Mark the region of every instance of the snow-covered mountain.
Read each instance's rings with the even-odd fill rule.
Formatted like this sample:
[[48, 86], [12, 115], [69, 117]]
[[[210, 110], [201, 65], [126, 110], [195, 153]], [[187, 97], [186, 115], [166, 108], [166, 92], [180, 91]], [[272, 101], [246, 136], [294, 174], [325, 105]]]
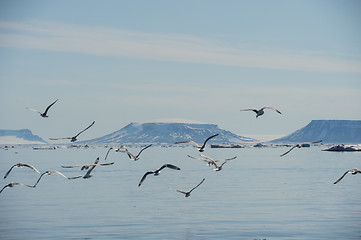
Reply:
[[4, 130], [0, 129], [0, 144], [41, 144], [48, 143], [45, 141], [40, 137], [36, 135], [33, 135], [31, 131], [29, 129], [11, 130]]
[[321, 140], [325, 143], [361, 143], [361, 120], [312, 120], [309, 124], [302, 128], [284, 137], [271, 141], [271, 143], [292, 143], [309, 142]]
[[223, 143], [228, 144], [242, 144], [257, 141], [254, 139], [240, 136], [225, 130], [219, 128], [217, 125], [191, 121], [186, 121], [172, 120], [170, 121], [165, 121], [141, 123], [132, 123], [119, 130], [102, 137], [80, 142], [80, 143], [93, 144], [126, 144], [130, 145], [139, 144], [173, 144], [178, 141], [192, 140], [199, 143], [203, 143], [205, 139], [214, 134], [220, 134], [216, 137], [211, 139], [208, 143], [217, 144]]

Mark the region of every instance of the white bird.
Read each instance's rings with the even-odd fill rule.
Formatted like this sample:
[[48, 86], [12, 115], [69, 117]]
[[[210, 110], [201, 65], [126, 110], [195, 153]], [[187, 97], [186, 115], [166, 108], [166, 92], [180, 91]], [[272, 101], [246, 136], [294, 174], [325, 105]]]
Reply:
[[32, 165], [20, 162], [21, 163], [18, 163], [12, 166], [7, 172], [4, 177], [4, 179], [7, 178], [7, 177], [14, 167], [19, 168], [27, 167], [31, 169], [40, 174], [40, 172], [34, 167]]
[[275, 108], [273, 107], [264, 107], [258, 110], [256, 109], [244, 109], [239, 111], [254, 111], [256, 114], [256, 118], [264, 114], [264, 109], [271, 109], [275, 111], [280, 114], [281, 114], [281, 112]]
[[174, 144], [187, 143], [191, 143], [197, 147], [198, 147], [198, 151], [201, 152], [203, 152], [207, 142], [212, 138], [217, 136], [220, 134], [216, 134], [214, 135], [213, 135], [209, 137], [204, 141], [203, 145], [199, 145], [199, 144], [191, 140], [187, 141], [174, 142], [176, 143]]
[[93, 121], [89, 126], [80, 132], [76, 135], [72, 137], [56, 138], [48, 138], [51, 140], [67, 139], [70, 139], [71, 142], [73, 142], [77, 141], [77, 137], [82, 133], [88, 129], [92, 126], [94, 125], [95, 121]]
[[303, 143], [297, 144], [292, 147], [286, 152], [280, 155], [281, 157], [287, 154], [295, 148], [308, 147], [312, 144], [319, 143], [323, 141], [321, 140], [319, 141], [318, 141], [307, 143]]
[[[124, 146], [122, 146], [115, 151], [121, 152], [125, 152], [128, 156], [131, 159], [135, 161], [139, 160], [140, 154], [146, 149], [152, 146], [152, 144], [148, 145], [141, 149], [137, 155], [136, 155], [132, 153]], [[124, 149], [125, 150], [121, 150], [120, 148]]]
[[158, 169], [154, 171], [149, 171], [144, 174], [140, 181], [138, 185], [139, 188], [143, 182], [149, 174], [154, 174], [154, 176], [155, 176], [159, 175], [160, 171], [165, 168], [167, 167], [168, 168], [176, 170], [180, 170], [180, 168], [174, 165], [170, 164], [164, 164], [163, 166]]
[[213, 162], [219, 162], [224, 161], [222, 162], [233, 160], [237, 157], [236, 156], [231, 158], [220, 160], [215, 160], [212, 158], [205, 155], [200, 154], [201, 158], [195, 157], [188, 155], [187, 156], [191, 158], [201, 160], [206, 162], [208, 166], [214, 165], [213, 164]]
[[113, 162], [109, 163], [97, 164], [86, 164], [80, 165], [64, 166], [61, 167], [65, 168], [75, 168], [80, 167], [82, 171], [83, 170], [87, 170], [91, 167], [96, 166], [107, 166], [112, 165], [115, 163]]
[[99, 160], [99, 157], [95, 160], [94, 165], [93, 163], [91, 167], [86, 173], [86, 174], [74, 177], [68, 178], [71, 179], [83, 178], [86, 179], [92, 177], [91, 173], [98, 164]]
[[175, 191], [185, 194], [185, 197], [189, 197], [192, 191], [194, 190], [202, 184], [205, 180], [205, 178], [203, 178], [203, 180], [197, 185], [189, 191], [177, 190]]
[[214, 161], [212, 161], [214, 166], [216, 167], [212, 170], [219, 171], [221, 171], [224, 164], [228, 162], [226, 161], [225, 161], [220, 165], [216, 165], [218, 164]]
[[64, 177], [65, 178], [69, 178], [65, 176], [65, 175], [58, 171], [54, 170], [49, 170], [44, 172], [43, 172], [35, 184], [34, 187], [36, 187], [36, 186], [42, 178], [44, 175], [51, 175], [52, 173], [56, 173]]
[[39, 113], [41, 117], [45, 118], [48, 117], [47, 113], [51, 106], [52, 107], [58, 100], [58, 99], [56, 100], [46, 108], [46, 109], [43, 113], [35, 109], [30, 108], [26, 107], [28, 109], [32, 111], [37, 112]]
[[345, 172], [339, 179], [334, 182], [334, 184], [337, 184], [345, 175], [349, 173], [353, 175], [358, 174], [356, 173], [361, 173], [361, 170], [357, 169], [358, 168], [355, 168], [351, 169]]
[[12, 182], [8, 184], [3, 187], [0, 191], [1, 194], [2, 192], [5, 188], [11, 188], [15, 186], [16, 185], [26, 186], [29, 187], [33, 188], [36, 186], [29, 185], [22, 183], [16, 182]]

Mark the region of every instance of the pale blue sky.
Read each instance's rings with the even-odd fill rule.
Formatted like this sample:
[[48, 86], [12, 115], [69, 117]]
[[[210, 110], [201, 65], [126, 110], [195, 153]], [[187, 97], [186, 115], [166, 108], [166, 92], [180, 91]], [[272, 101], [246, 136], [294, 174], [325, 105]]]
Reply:
[[[222, 128], [244, 136], [255, 135], [284, 135], [292, 132], [314, 119], [361, 119], [361, 1], [11, 1], [1, 0], [0, 5], [0, 56], [1, 106], [0, 129], [17, 129], [28, 128], [45, 139], [73, 135], [95, 120], [97, 124], [81, 138], [86, 139], [102, 136], [123, 127], [131, 122], [140, 122], [163, 118], [182, 118], [217, 124]], [[270, 111], [256, 120], [253, 112], [239, 112], [245, 108], [260, 108], [264, 106], [274, 106], [284, 114], [280, 115]], [[60, 99], [49, 112], [50, 118], [44, 119], [24, 107], [30, 107], [42, 110], [56, 98]]]

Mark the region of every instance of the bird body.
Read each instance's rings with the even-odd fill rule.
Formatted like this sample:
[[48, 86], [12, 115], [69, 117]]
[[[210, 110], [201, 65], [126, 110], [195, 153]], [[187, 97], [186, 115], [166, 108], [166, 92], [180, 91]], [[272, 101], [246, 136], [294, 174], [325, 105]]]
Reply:
[[214, 135], [213, 135], [207, 138], [202, 145], [199, 144], [191, 140], [185, 141], [174, 142], [176, 143], [174, 144], [187, 143], [191, 143], [197, 147], [198, 147], [198, 151], [201, 152], [203, 152], [207, 142], [212, 138], [217, 136], [220, 134], [216, 134]]
[[168, 168], [176, 170], [180, 170], [180, 168], [174, 165], [170, 164], [165, 164], [158, 169], [153, 171], [149, 171], [144, 174], [140, 181], [138, 185], [139, 188], [143, 182], [149, 174], [153, 174], [154, 176], [158, 176], [161, 170], [167, 167]]
[[148, 145], [141, 149], [137, 155], [134, 154], [129, 151], [125, 146], [121, 146], [120, 148], [116, 149], [116, 151], [121, 152], [125, 152], [128, 156], [131, 159], [135, 161], [139, 160], [140, 154], [146, 149], [152, 146], [152, 144], [151, 144], [149, 145]]
[[262, 108], [258, 110], [256, 109], [244, 109], [239, 111], [252, 111], [256, 113], [256, 118], [257, 118], [262, 115], [264, 114], [264, 110], [266, 109], [270, 109], [275, 111], [280, 114], [281, 114], [281, 112], [275, 108], [273, 107], [262, 107]]
[[350, 174], [354, 175], [358, 173], [361, 173], [361, 170], [357, 169], [358, 168], [355, 168], [351, 169], [345, 172], [339, 179], [334, 182], [334, 184], [336, 184], [343, 179], [346, 175], [346, 174], [350, 173]]
[[46, 118], [48, 117], [47, 113], [51, 106], [52, 107], [58, 100], [58, 99], [56, 100], [48, 106], [44, 112], [43, 113], [35, 109], [29, 108], [28, 107], [26, 108], [32, 111], [37, 112], [39, 113], [41, 117]]
[[176, 191], [184, 194], [186, 196], [184, 197], [189, 197], [192, 191], [194, 190], [202, 184], [205, 180], [205, 178], [203, 178], [203, 180], [197, 185], [189, 191], [177, 190]]

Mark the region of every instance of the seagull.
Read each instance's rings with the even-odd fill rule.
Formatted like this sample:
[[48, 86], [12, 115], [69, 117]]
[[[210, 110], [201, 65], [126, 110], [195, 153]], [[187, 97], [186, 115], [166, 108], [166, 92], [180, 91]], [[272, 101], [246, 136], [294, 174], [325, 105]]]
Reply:
[[216, 167], [212, 170], [219, 171], [221, 171], [224, 164], [228, 162], [226, 161], [224, 161], [221, 165], [217, 165], [217, 163], [216, 162], [211, 160], [213, 163], [213, 165]]
[[[139, 160], [140, 155], [142, 152], [143, 151], [148, 148], [152, 146], [152, 144], [151, 144], [149, 145], [148, 145], [141, 149], [137, 155], [132, 154], [134, 153], [129, 152], [127, 148], [125, 146], [121, 146], [120, 148], [116, 149], [116, 151], [121, 152], [125, 152], [128, 156], [131, 159], [135, 161]], [[119, 149], [121, 148], [124, 149], [124, 150]]]
[[203, 178], [203, 180], [196, 186], [189, 191], [188, 192], [181, 190], [175, 190], [178, 192], [185, 194], [185, 197], [189, 197], [192, 191], [201, 185], [205, 180], [205, 178]]
[[357, 169], [358, 168], [355, 168], [351, 169], [345, 172], [339, 179], [334, 182], [334, 184], [336, 184], [348, 173], [352, 173], [350, 174], [354, 175], [358, 173], [361, 173], [361, 170]]
[[93, 121], [89, 126], [80, 132], [76, 135], [72, 137], [56, 138], [48, 138], [51, 140], [67, 139], [70, 139], [71, 142], [73, 142], [77, 141], [77, 137], [82, 133], [88, 129], [92, 126], [94, 125], [95, 121]]
[[149, 171], [144, 174], [140, 181], [138, 185], [139, 188], [145, 179], [146, 179], [147, 175], [151, 174], [155, 174], [153, 175], [155, 176], [159, 175], [160, 171], [166, 167], [171, 168], [169, 169], [180, 170], [180, 168], [171, 164], [164, 164], [163, 166], [158, 169], [154, 171]]
[[271, 109], [275, 111], [280, 114], [281, 114], [281, 112], [275, 108], [273, 107], [264, 107], [258, 110], [256, 109], [244, 109], [239, 111], [254, 111], [256, 114], [256, 118], [264, 114], [264, 109]]
[[86, 174], [74, 177], [68, 178], [71, 179], [83, 178], [86, 179], [92, 177], [91, 173], [98, 164], [99, 166], [98, 161], [99, 163], [99, 157], [95, 160], [94, 164], [90, 164], [92, 165], [90, 169], [86, 172]]
[[65, 178], [69, 178], [65, 176], [65, 175], [58, 171], [54, 170], [49, 170], [47, 171], [42, 173], [41, 175], [33, 187], [37, 187], [36, 186], [44, 175], [51, 175], [52, 173], [56, 173], [64, 177]]
[[216, 134], [214, 135], [213, 135], [209, 137], [204, 141], [203, 145], [200, 145], [193, 141], [185, 141], [175, 142], [175, 144], [184, 143], [191, 143], [195, 145], [197, 148], [198, 146], [198, 151], [201, 152], [203, 152], [206, 145], [207, 141], [214, 137], [218, 136], [220, 134]]
[[41, 117], [45, 118], [48, 117], [47, 113], [50, 108], [53, 105], [58, 101], [58, 99], [56, 100], [52, 103], [46, 108], [45, 112], [41, 113], [41, 112], [35, 109], [29, 108], [28, 107], [26, 108], [32, 111], [37, 112], [39, 113]]
[[10, 183], [4, 186], [0, 191], [1, 194], [2, 192], [5, 188], [11, 188], [15, 186], [16, 185], [26, 186], [29, 187], [34, 188], [35, 186], [28, 185], [23, 183], [15, 182], [10, 182]]
[[219, 162], [224, 161], [222, 162], [233, 160], [237, 157], [236, 156], [234, 157], [222, 160], [215, 160], [207, 156], [200, 154], [201, 158], [195, 157], [188, 155], [187, 156], [191, 158], [201, 160], [207, 162], [208, 167], [209, 166], [213, 165], [213, 162]]
[[65, 168], [72, 168], [81, 167], [81, 170], [87, 170], [91, 167], [96, 166], [107, 166], [112, 165], [115, 163], [113, 162], [109, 163], [97, 164], [88, 164], [80, 165], [64, 166], [61, 167]]
[[300, 148], [305, 146], [309, 146], [311, 144], [319, 143], [323, 141], [321, 140], [319, 141], [318, 141], [307, 143], [303, 143], [294, 145], [293, 147], [286, 152], [280, 155], [281, 157], [287, 154], [295, 148]]
[[7, 177], [14, 167], [19, 168], [27, 167], [32, 169], [36, 172], [40, 174], [40, 172], [34, 167], [32, 165], [20, 162], [21, 163], [18, 163], [12, 166], [5, 175], [4, 178], [4, 179], [7, 178]]

